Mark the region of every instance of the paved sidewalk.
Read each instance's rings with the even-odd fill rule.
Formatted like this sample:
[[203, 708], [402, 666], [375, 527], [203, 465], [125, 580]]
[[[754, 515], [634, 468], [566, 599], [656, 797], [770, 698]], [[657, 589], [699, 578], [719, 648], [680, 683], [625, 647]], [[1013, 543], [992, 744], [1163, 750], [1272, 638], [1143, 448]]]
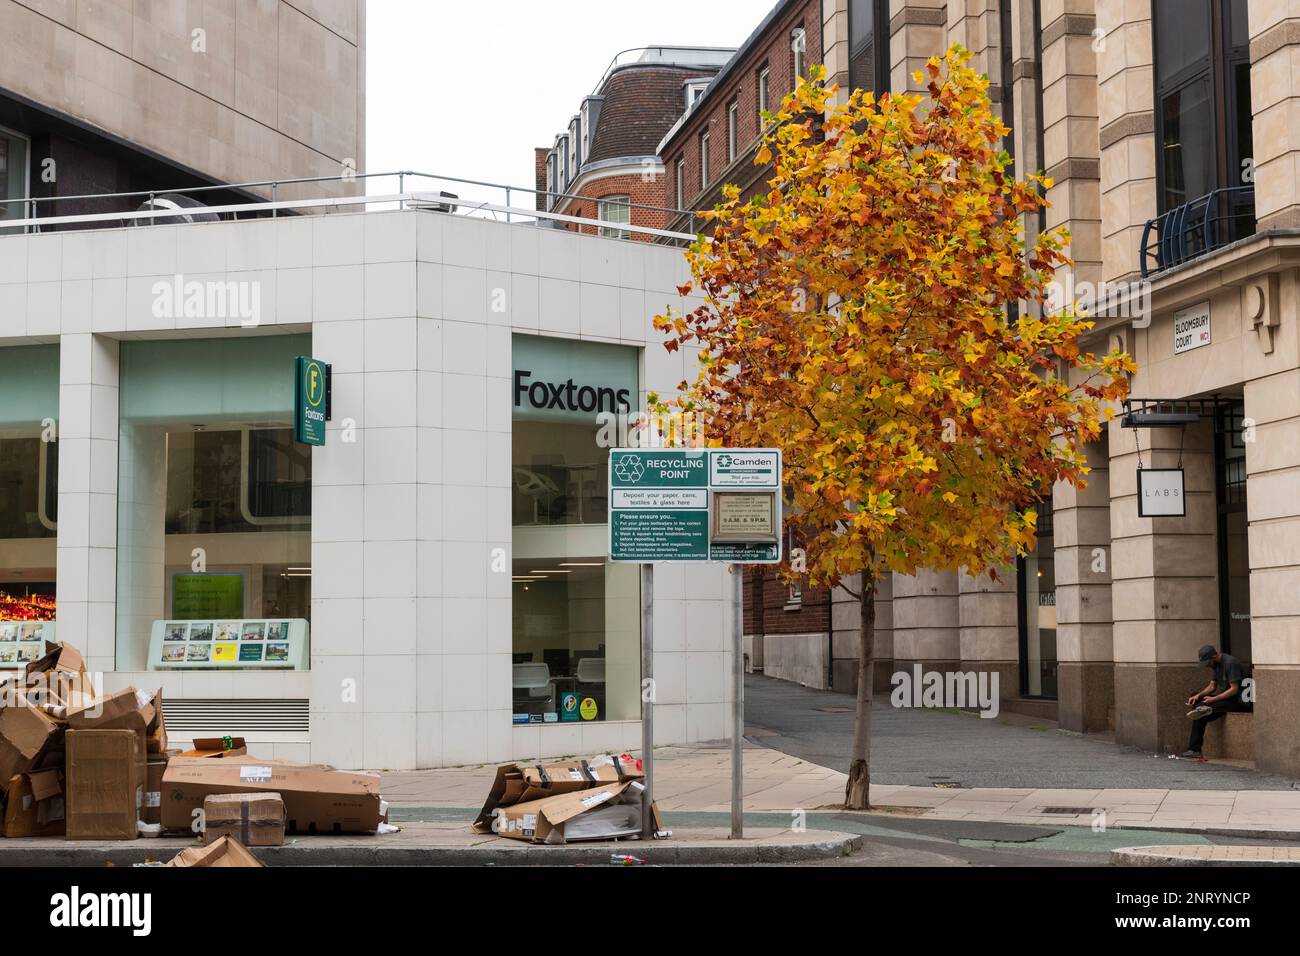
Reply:
[[1300, 847], [1192, 845], [1150, 846], [1117, 848], [1109, 853], [1112, 864], [1127, 866], [1261, 866], [1269, 865], [1300, 866]]
[[[884, 784], [872, 786], [872, 808], [881, 813], [906, 813], [927, 818], [1052, 826], [1066, 825], [1091, 827], [1103, 820], [1106, 828], [1171, 829], [1249, 835], [1300, 836], [1300, 790], [1041, 789], [943, 788]], [[745, 811], [790, 814], [842, 807], [846, 774], [752, 744], [744, 750]], [[728, 811], [730, 804], [730, 757], [722, 744], [716, 746], [657, 748], [655, 797], [661, 811]], [[384, 774], [383, 794], [395, 808], [478, 809], [489, 788], [495, 771], [492, 765]], [[1046, 807], [1076, 812], [1045, 813]]]

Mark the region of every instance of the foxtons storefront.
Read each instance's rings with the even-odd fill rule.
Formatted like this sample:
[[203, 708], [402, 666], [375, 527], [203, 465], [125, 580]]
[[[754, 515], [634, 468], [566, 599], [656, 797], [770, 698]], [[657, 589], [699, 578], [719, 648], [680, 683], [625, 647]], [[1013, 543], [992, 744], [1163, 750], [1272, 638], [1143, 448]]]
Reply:
[[[0, 236], [0, 668], [17, 669], [51, 638], [75, 644], [107, 687], [163, 688], [168, 725], [176, 738], [216, 732], [243, 735], [266, 756], [372, 768], [432, 767], [638, 746], [642, 703], [637, 570], [606, 562], [608, 459], [651, 389], [669, 394], [686, 375], [686, 357], [664, 351], [651, 322], [686, 277], [679, 249], [414, 209], [398, 211]], [[662, 570], [656, 581], [656, 740], [666, 744], [718, 738], [728, 734], [727, 590], [720, 566]], [[211, 285], [258, 308], [216, 315], [205, 293], [175, 304], [175, 291]]]

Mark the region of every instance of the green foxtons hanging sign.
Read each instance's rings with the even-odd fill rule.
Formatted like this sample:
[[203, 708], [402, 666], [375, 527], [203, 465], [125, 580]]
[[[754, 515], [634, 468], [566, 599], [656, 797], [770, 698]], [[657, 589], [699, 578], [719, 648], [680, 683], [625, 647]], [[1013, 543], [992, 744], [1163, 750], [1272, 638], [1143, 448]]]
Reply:
[[330, 367], [321, 361], [305, 356], [297, 356], [295, 362], [295, 399], [294, 440], [300, 443], [322, 446], [326, 443], [326, 423], [329, 418], [330, 384]]

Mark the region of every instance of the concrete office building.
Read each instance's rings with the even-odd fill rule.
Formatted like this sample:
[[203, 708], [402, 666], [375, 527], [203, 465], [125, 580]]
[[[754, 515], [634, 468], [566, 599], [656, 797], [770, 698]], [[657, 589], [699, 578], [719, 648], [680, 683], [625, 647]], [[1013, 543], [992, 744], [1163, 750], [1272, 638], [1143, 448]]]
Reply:
[[[1088, 453], [1093, 470], [1087, 490], [1059, 488], [1040, 507], [1039, 546], [995, 581], [953, 573], [896, 574], [880, 583], [878, 688], [892, 671], [912, 668], [998, 671], [1004, 708], [1057, 716], [1062, 727], [1083, 732], [1112, 730], [1117, 741], [1157, 752], [1186, 746], [1185, 696], [1205, 682], [1195, 662], [1199, 645], [1214, 643], [1253, 665], [1254, 712], [1231, 716], [1211, 730], [1207, 751], [1254, 760], [1260, 769], [1300, 776], [1300, 559], [1295, 531], [1300, 520], [1300, 332], [1297, 328], [1300, 200], [1293, 135], [1300, 91], [1294, 69], [1300, 10], [1285, 0], [1095, 0], [995, 0], [868, 3], [823, 0], [823, 59], [833, 81], [855, 85], [853, 59], [870, 31], [893, 90], [916, 90], [912, 72], [956, 41], [974, 52], [974, 65], [990, 77], [990, 98], [1013, 131], [1005, 143], [1021, 173], [1042, 168], [1054, 181], [1046, 214], [1026, 220], [1027, 232], [1068, 225], [1074, 266], [1059, 273], [1062, 297], [1090, 306], [1098, 324], [1084, 346], [1095, 351], [1122, 346], [1138, 360], [1130, 405]], [[858, 609], [845, 594], [803, 594], [780, 583], [750, 581], [746, 620], [750, 654], [773, 675], [852, 692]], [[1186, 516], [1140, 516], [1138, 469], [1180, 469]]]
[[[4, 579], [12, 591], [36, 576], [56, 587], [58, 637], [80, 647], [109, 686], [163, 687], [173, 732], [217, 729], [247, 735], [263, 753], [356, 767], [412, 768], [631, 747], [640, 740], [640, 640], [636, 567], [605, 563], [605, 461], [585, 391], [609, 392], [639, 408], [647, 389], [671, 390], [684, 375], [684, 356], [667, 354], [650, 322], [656, 308], [686, 278], [679, 249], [408, 208], [392, 211], [0, 237], [0, 414], [4, 415], [3, 459], [33, 500], [5, 510]], [[656, 579], [657, 735], [665, 743], [719, 738], [727, 732], [726, 575], [720, 566], [690, 570], [664, 565]], [[291, 438], [295, 355], [311, 355], [333, 366], [332, 418], [324, 447], [308, 448]], [[211, 288], [259, 289], [259, 320], [159, 308], [177, 275]], [[242, 663], [243, 647], [271, 650], [270, 625], [310, 623], [310, 658], [276, 671]], [[575, 687], [599, 705], [592, 720], [560, 722], [555, 699]], [[530, 387], [576, 383], [574, 408], [530, 401]], [[525, 661], [551, 669], [547, 680], [517, 686], [513, 671]], [[50, 312], [43, 302], [87, 286], [79, 308]], [[238, 646], [236, 666], [214, 669], [221, 643]], [[57, 501], [56, 531], [26, 513], [47, 511]], [[42, 422], [58, 421], [58, 444], [40, 441]]]
[[[364, 170], [364, 5], [356, 0], [264, 0], [189, 16], [188, 7], [0, 1], [0, 519], [0, 673], [22, 667], [50, 636], [78, 646], [108, 687], [162, 687], [172, 734], [241, 733], [264, 755], [370, 768], [413, 768], [632, 747], [640, 742], [640, 636], [636, 569], [605, 562], [605, 446], [595, 411], [640, 409], [647, 389], [669, 390], [684, 376], [687, 357], [662, 350], [650, 319], [686, 277], [680, 249], [549, 228], [548, 212], [516, 208], [508, 225], [439, 203], [437, 187], [385, 207], [366, 207], [346, 170]], [[729, 728], [724, 572], [661, 567], [656, 582], [657, 739], [665, 743], [720, 738]], [[294, 441], [298, 355], [332, 366], [330, 416], [323, 448]], [[209, 207], [243, 203], [239, 211], [123, 220], [156, 192], [220, 186], [186, 194]], [[556, 711], [563, 693], [579, 691], [594, 706], [571, 723]], [[307, 376], [303, 401], [323, 401], [320, 379]]]

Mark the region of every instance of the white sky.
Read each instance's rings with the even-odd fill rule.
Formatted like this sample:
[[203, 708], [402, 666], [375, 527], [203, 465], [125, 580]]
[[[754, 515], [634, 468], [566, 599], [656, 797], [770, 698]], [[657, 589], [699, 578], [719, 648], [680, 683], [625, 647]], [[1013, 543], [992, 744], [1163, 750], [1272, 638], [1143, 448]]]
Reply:
[[[623, 50], [652, 44], [739, 47], [777, 0], [571, 0], [562, 4], [523, 0], [367, 0], [366, 172], [408, 169], [526, 187], [534, 185], [533, 147], [550, 145], [600, 79], [613, 57]], [[463, 197], [489, 196], [470, 187], [448, 184], [442, 187]], [[396, 191], [396, 183], [369, 182], [369, 193]], [[532, 206], [530, 195], [512, 198], [515, 205]]]

